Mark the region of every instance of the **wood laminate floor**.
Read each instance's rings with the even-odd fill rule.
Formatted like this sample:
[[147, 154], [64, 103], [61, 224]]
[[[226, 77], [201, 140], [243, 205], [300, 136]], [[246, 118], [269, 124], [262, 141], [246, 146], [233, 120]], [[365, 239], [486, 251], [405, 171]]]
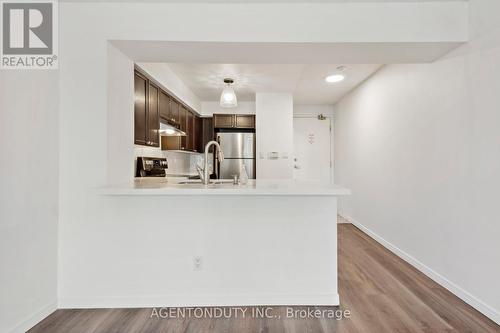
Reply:
[[173, 318], [164, 319], [156, 317], [151, 318], [152, 309], [110, 309], [58, 310], [30, 330], [30, 333], [46, 332], [55, 333], [116, 333], [207, 332], [343, 332], [389, 333], [394, 332], [500, 332], [500, 327], [393, 254], [351, 224], [342, 224], [338, 226], [339, 234], [339, 291], [342, 304], [340, 308], [317, 307], [308, 309], [331, 310], [350, 310], [350, 317], [339, 320], [327, 317], [333, 313], [323, 311], [319, 318], [310, 318], [307, 307], [294, 307], [293, 310], [302, 310], [301, 315], [309, 318], [289, 318], [290, 310], [285, 307], [274, 307], [268, 312], [273, 318], [265, 318], [248, 315], [257, 308], [247, 308], [245, 318], [237, 317], [212, 319], [206, 318], [199, 319], [195, 314], [188, 318], [177, 319]]

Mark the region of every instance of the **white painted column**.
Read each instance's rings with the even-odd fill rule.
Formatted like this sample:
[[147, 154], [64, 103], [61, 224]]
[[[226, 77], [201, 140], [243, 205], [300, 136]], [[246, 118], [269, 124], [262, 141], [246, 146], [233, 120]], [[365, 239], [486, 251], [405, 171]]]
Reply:
[[292, 161], [293, 143], [293, 99], [292, 94], [286, 93], [256, 93], [256, 150], [257, 154], [256, 159], [257, 179], [288, 179], [293, 177]]

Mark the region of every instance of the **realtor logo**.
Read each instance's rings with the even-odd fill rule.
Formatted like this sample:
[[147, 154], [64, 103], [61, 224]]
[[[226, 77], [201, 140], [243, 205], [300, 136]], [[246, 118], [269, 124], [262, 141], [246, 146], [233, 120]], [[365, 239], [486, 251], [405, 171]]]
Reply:
[[53, 0], [40, 1], [34, 0], [29, 1], [4, 1], [1, 3], [2, 13], [2, 36], [1, 69], [57, 69], [57, 27], [56, 23], [57, 13], [57, 3]]

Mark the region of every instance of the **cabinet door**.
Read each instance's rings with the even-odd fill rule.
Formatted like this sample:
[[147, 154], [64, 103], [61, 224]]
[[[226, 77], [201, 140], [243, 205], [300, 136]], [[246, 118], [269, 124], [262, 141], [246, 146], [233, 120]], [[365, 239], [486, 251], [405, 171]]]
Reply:
[[[209, 117], [211, 118], [202, 118], [202, 131], [203, 135], [202, 140], [202, 151], [203, 153], [206, 145], [206, 144], [214, 139], [214, 135], [213, 118]], [[209, 152], [213, 152], [213, 146], [212, 145]]]
[[187, 122], [186, 131], [187, 135], [186, 140], [186, 149], [189, 150], [193, 150], [194, 148], [193, 134], [194, 134], [194, 126], [193, 119], [194, 121], [193, 113], [189, 111], [187, 111]]
[[235, 127], [238, 128], [255, 128], [255, 116], [253, 115], [235, 115]]
[[170, 106], [170, 99], [168, 95], [160, 89], [159, 96], [159, 111], [160, 117], [166, 120], [171, 121]]
[[[179, 117], [180, 129], [188, 134], [187, 131], [187, 110], [182, 104], [179, 108]], [[187, 136], [182, 136], [181, 139], [181, 145], [180, 149], [184, 150], [187, 146]]]
[[146, 103], [147, 91], [147, 79], [135, 71], [134, 80], [134, 90], [135, 94], [134, 113], [134, 138], [135, 144], [145, 145], [147, 141], [146, 136], [146, 127], [147, 107]]
[[184, 106], [180, 105], [179, 108], [179, 120], [180, 128], [182, 131], [186, 131], [187, 123], [187, 110]]
[[213, 119], [215, 128], [230, 128], [234, 127], [234, 115], [216, 114], [214, 114]]
[[193, 132], [194, 136], [193, 141], [194, 139], [194, 151], [198, 152], [202, 152], [202, 145], [203, 135], [202, 120], [200, 117], [196, 116], [194, 118], [194, 130]]
[[148, 89], [148, 95], [149, 97], [147, 113], [147, 144], [151, 146], [159, 147], [159, 88], [154, 85], [150, 83]]
[[175, 100], [172, 98], [170, 98], [170, 117], [173, 122], [177, 124], [181, 123], [180, 122], [180, 114], [179, 103]]
[[181, 149], [181, 137], [177, 136], [162, 136], [161, 139], [161, 149], [164, 150], [177, 150]]

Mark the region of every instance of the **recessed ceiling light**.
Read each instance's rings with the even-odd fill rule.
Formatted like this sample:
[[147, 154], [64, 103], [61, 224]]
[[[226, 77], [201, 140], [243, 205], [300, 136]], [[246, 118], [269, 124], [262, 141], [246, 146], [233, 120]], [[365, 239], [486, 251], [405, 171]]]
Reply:
[[326, 82], [331, 83], [336, 83], [344, 80], [345, 78], [346, 77], [342, 74], [336, 74], [328, 76], [325, 79]]

